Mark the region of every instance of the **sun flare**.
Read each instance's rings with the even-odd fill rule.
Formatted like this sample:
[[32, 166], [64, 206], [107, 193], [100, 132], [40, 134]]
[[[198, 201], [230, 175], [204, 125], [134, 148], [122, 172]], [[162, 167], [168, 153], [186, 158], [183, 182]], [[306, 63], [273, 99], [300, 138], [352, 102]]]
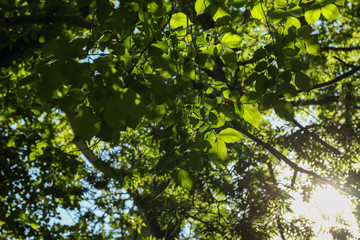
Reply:
[[[340, 228], [345, 225], [348, 225], [351, 232], [355, 237], [359, 237], [360, 235], [357, 222], [352, 211], [351, 201], [345, 196], [329, 186], [328, 187], [315, 191], [308, 203], [304, 202], [300, 194], [293, 194], [294, 200], [292, 207], [295, 215], [303, 216], [314, 222], [314, 229], [316, 237], [311, 239], [323, 239], [321, 240], [334, 239], [328, 229], [335, 227]], [[341, 219], [342, 224], [338, 222]]]

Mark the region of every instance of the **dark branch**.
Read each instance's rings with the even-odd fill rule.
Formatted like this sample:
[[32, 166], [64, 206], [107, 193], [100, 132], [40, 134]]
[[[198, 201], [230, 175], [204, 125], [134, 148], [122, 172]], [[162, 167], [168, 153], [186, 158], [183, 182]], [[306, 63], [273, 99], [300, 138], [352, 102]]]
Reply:
[[347, 51], [359, 50], [360, 48], [360, 46], [352, 47], [336, 47], [324, 46], [326, 47], [321, 47], [321, 51]]
[[305, 133], [318, 142], [333, 153], [337, 155], [341, 155], [341, 152], [321, 139], [321, 138], [314, 133], [309, 131], [307, 128], [303, 127], [300, 123], [295, 120], [292, 122], [298, 127]]
[[0, 19], [0, 29], [7, 29], [14, 26], [33, 24], [41, 23], [42, 24], [58, 23], [63, 24], [67, 24], [89, 29], [93, 28], [93, 24], [83, 20], [83, 19], [75, 17], [69, 16], [55, 16], [47, 14], [46, 15], [30, 16], [22, 16], [10, 18], [6, 18]]
[[26, 42], [21, 38], [16, 41], [12, 46], [13, 47], [7, 47], [0, 49], [0, 68], [3, 67], [7, 67], [11, 65], [13, 61], [21, 57], [23, 54], [32, 49], [39, 48], [43, 45], [38, 40]]
[[271, 146], [269, 144], [264, 142], [241, 127], [236, 121], [231, 122], [234, 128], [235, 129], [243, 134], [267, 150], [274, 156], [285, 163], [289, 166], [296, 171], [304, 173], [324, 183], [328, 184], [341, 191], [345, 193], [355, 197], [360, 198], [360, 193], [354, 189], [351, 191], [340, 186], [336, 184], [330, 180], [326, 178], [321, 176], [314, 172], [303, 168], [297, 165], [297, 164], [293, 162], [277, 150]]
[[347, 63], [341, 59], [335, 56], [332, 58], [334, 58], [340, 62], [345, 66], [348, 68], [353, 68], [356, 67], [352, 64]]
[[323, 83], [315, 85], [312, 89], [313, 90], [325, 87], [327, 87], [336, 83], [352, 75], [358, 71], [360, 70], [360, 66], [356, 66], [358, 67], [355, 67], [351, 70], [337, 77], [330, 81]]
[[339, 100], [339, 97], [337, 96], [326, 96], [325, 98], [318, 100], [313, 99], [307, 100], [303, 100], [289, 102], [294, 106], [298, 106], [315, 105], [324, 105], [328, 104], [333, 103]]
[[248, 59], [250, 60], [246, 60], [237, 62], [237, 66], [243, 66], [254, 63], [258, 60], [252, 59]]

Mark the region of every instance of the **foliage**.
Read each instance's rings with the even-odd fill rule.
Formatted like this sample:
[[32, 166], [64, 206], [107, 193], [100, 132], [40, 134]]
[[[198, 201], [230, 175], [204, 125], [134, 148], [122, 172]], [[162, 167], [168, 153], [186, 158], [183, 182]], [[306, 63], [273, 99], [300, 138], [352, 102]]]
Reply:
[[[0, 107], [0, 131], [0, 237], [6, 239], [180, 239], [188, 237], [210, 239], [308, 239], [315, 235], [311, 222], [298, 216], [287, 217], [291, 212], [291, 192], [301, 192], [306, 200], [318, 186], [329, 184], [352, 197], [355, 208], [359, 209], [359, 96], [359, 5], [356, 0], [267, 0], [198, 0], [194, 1], [172, 0], [123, 1], [105, 0], [20, 0], [10, 1], [0, 0]], [[350, 238], [351, 234], [345, 227], [329, 229], [336, 239]], [[61, 213], [67, 211], [74, 217], [71, 225], [61, 220]]]

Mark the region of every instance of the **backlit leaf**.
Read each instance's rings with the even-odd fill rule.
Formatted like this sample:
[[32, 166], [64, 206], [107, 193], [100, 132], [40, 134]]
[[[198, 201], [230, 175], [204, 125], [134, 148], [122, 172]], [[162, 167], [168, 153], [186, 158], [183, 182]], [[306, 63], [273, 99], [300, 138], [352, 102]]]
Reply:
[[259, 128], [258, 127], [260, 123], [261, 116], [259, 112], [256, 108], [249, 104], [244, 104], [244, 114], [243, 116], [245, 121], [249, 123], [253, 126], [257, 128]]
[[224, 4], [220, 5], [219, 5], [216, 10], [214, 14], [213, 15], [213, 20], [216, 21], [221, 18], [226, 17], [230, 17], [230, 12], [228, 7]]
[[311, 6], [305, 11], [305, 19], [308, 24], [311, 24], [319, 20], [321, 13], [320, 5], [319, 4], [315, 4]]
[[222, 140], [218, 139], [216, 143], [214, 143], [212, 147], [209, 151], [210, 157], [213, 158], [223, 160], [227, 157], [227, 150], [226, 145]]
[[211, 2], [210, 0], [197, 0], [195, 4], [195, 10], [197, 14], [198, 15], [199, 15], [205, 12], [206, 8], [210, 6]]
[[193, 186], [193, 182], [192, 178], [188, 172], [184, 170], [180, 170], [177, 175], [178, 180], [180, 184], [180, 186], [188, 190], [191, 190]]
[[184, 27], [182, 28], [184, 28], [190, 25], [191, 25], [191, 23], [189, 19], [184, 13], [180, 12], [172, 15], [170, 22], [170, 26], [174, 28]]
[[218, 138], [226, 143], [231, 143], [239, 141], [242, 136], [242, 134], [236, 130], [231, 128], [227, 128], [223, 130], [218, 134]]
[[265, 20], [266, 18], [266, 14], [265, 16], [266, 11], [266, 7], [263, 3], [259, 3], [255, 5], [251, 11], [251, 14], [254, 18], [261, 19]]
[[242, 37], [236, 34], [228, 33], [226, 33], [223, 38], [222, 41], [222, 43], [231, 48], [234, 48], [239, 47], [239, 46], [242, 41]]
[[339, 18], [340, 14], [338, 9], [336, 5], [332, 4], [329, 4], [321, 7], [321, 12], [324, 17], [329, 20], [335, 20]]

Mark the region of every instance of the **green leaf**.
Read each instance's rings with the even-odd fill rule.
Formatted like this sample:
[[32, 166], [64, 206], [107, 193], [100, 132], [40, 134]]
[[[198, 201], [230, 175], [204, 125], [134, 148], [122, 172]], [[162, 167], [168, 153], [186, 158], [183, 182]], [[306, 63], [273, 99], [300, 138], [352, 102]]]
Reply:
[[227, 150], [226, 145], [222, 140], [218, 139], [216, 143], [214, 143], [212, 147], [209, 151], [209, 153], [211, 158], [216, 159], [225, 160], [227, 156]]
[[286, 29], [291, 28], [289, 27], [295, 26], [298, 30], [301, 26], [301, 23], [300, 22], [297, 18], [290, 16], [287, 19], [286, 23], [285, 26], [286, 24]]
[[180, 170], [177, 175], [177, 178], [180, 184], [180, 186], [188, 190], [191, 190], [193, 186], [193, 182], [192, 178], [188, 172], [184, 170]]
[[218, 134], [218, 139], [219, 139], [226, 143], [233, 143], [239, 141], [242, 136], [242, 134], [236, 130], [231, 128], [227, 128], [223, 130]]
[[212, 16], [214, 21], [218, 21], [216, 20], [226, 17], [228, 17], [230, 21], [230, 11], [228, 7], [224, 4], [217, 6], [216, 11], [215, 10]]
[[243, 116], [245, 121], [249, 123], [253, 126], [257, 128], [259, 128], [258, 127], [260, 123], [261, 116], [259, 112], [256, 108], [249, 104], [244, 104], [244, 114]]
[[222, 45], [220, 44], [216, 44], [218, 45], [213, 45], [209, 46], [208, 51], [208, 52], [210, 56], [215, 57], [219, 56], [219, 54], [220, 54], [222, 50]]
[[261, 48], [258, 49], [254, 52], [253, 59], [257, 61], [257, 60], [261, 60], [265, 58], [266, 56], [266, 51], [265, 49], [261, 47]]
[[230, 48], [235, 48], [239, 47], [239, 46], [242, 41], [242, 37], [236, 34], [233, 34], [228, 32], [228, 33], [225, 34], [221, 42]]
[[312, 38], [307, 38], [306, 40], [305, 38], [306, 52], [308, 52], [310, 54], [314, 55], [318, 55], [320, 52], [320, 45], [317, 41], [316, 39]]
[[110, 16], [112, 11], [112, 6], [110, 5], [108, 0], [100, 0], [97, 5], [96, 15], [100, 23], [102, 23], [106, 21]]
[[289, 121], [292, 121], [294, 117], [294, 111], [293, 107], [290, 103], [283, 100], [279, 100], [274, 104], [274, 108], [275, 112], [281, 119]]
[[201, 153], [199, 151], [195, 151], [195, 150], [190, 152], [189, 157], [190, 165], [193, 170], [201, 170], [203, 166], [203, 159]]
[[246, 4], [247, 0], [234, 0], [233, 2], [233, 6], [239, 8], [243, 7], [243, 6]]
[[332, 4], [329, 4], [321, 7], [321, 12], [324, 17], [329, 20], [335, 20], [339, 18], [340, 14], [338, 9], [336, 5]]
[[180, 12], [172, 15], [170, 22], [170, 26], [174, 28], [178, 28], [181, 27], [185, 28], [190, 25], [191, 25], [191, 23], [189, 19], [184, 13]]
[[285, 96], [286, 97], [295, 97], [297, 95], [297, 91], [295, 87], [295, 86], [290, 83], [286, 82], [283, 83], [278, 87], [279, 93]]
[[311, 78], [309, 78], [306, 74], [302, 72], [297, 72], [295, 78], [295, 83], [298, 88], [303, 91], [307, 91], [311, 90], [313, 86], [313, 82], [312, 82]]
[[260, 106], [259, 109], [261, 110], [265, 110], [272, 106], [278, 99], [279, 98], [277, 94], [275, 93], [266, 93], [263, 97], [260, 102]]
[[36, 223], [33, 222], [30, 224], [31, 228], [32, 228], [37, 231], [39, 227], [40, 226]]
[[274, 2], [277, 7], [281, 8], [286, 7], [288, 3], [287, 2], [286, 0], [275, 0]]
[[311, 24], [319, 20], [321, 13], [321, 6], [319, 4], [315, 4], [311, 6], [305, 11], [305, 19], [308, 24]]
[[305, 37], [307, 37], [312, 33], [313, 29], [312, 30], [311, 26], [307, 25], [306, 25], [302, 26], [302, 27], [298, 29], [298, 33], [299, 37], [307, 38]]
[[227, 66], [231, 67], [236, 66], [237, 62], [237, 55], [234, 51], [230, 49], [226, 49], [223, 53], [222, 58], [226, 66]]
[[99, 117], [95, 114], [94, 114], [92, 109], [88, 107], [84, 106], [80, 107], [82, 108], [79, 108], [76, 114], [73, 118], [71, 122], [74, 131], [76, 135], [86, 140], [89, 140], [99, 132], [101, 127], [101, 123]]
[[296, 6], [288, 10], [288, 14], [289, 14], [296, 17], [300, 17], [304, 15], [303, 12], [302, 8], [300, 6]]
[[124, 108], [120, 97], [113, 95], [106, 100], [103, 113], [103, 117], [105, 121], [110, 127], [115, 128], [120, 130], [125, 129], [125, 127], [126, 121], [125, 123], [126, 117], [124, 112]]
[[195, 4], [195, 10], [197, 14], [198, 15], [199, 15], [205, 12], [206, 9], [211, 5], [211, 1], [209, 0], [197, 0]]
[[266, 18], [266, 14], [265, 16], [266, 10], [266, 6], [262, 3], [257, 3], [253, 8], [251, 11], [251, 14], [254, 18], [261, 19], [265, 20]]
[[265, 71], [263, 70], [267, 69], [267, 63], [266, 61], [262, 61], [258, 63], [255, 67], [255, 71], [260, 72]]
[[334, 4], [343, 6], [345, 4], [345, 0], [335, 0], [334, 3]]
[[270, 15], [270, 19], [272, 23], [276, 23], [278, 22], [285, 17], [286, 17], [286, 12], [284, 10], [280, 9], [277, 9], [273, 11]]
[[39, 74], [35, 73], [36, 74], [32, 74], [20, 80], [17, 85], [19, 87], [27, 85], [37, 81], [41, 79], [40, 78]]

